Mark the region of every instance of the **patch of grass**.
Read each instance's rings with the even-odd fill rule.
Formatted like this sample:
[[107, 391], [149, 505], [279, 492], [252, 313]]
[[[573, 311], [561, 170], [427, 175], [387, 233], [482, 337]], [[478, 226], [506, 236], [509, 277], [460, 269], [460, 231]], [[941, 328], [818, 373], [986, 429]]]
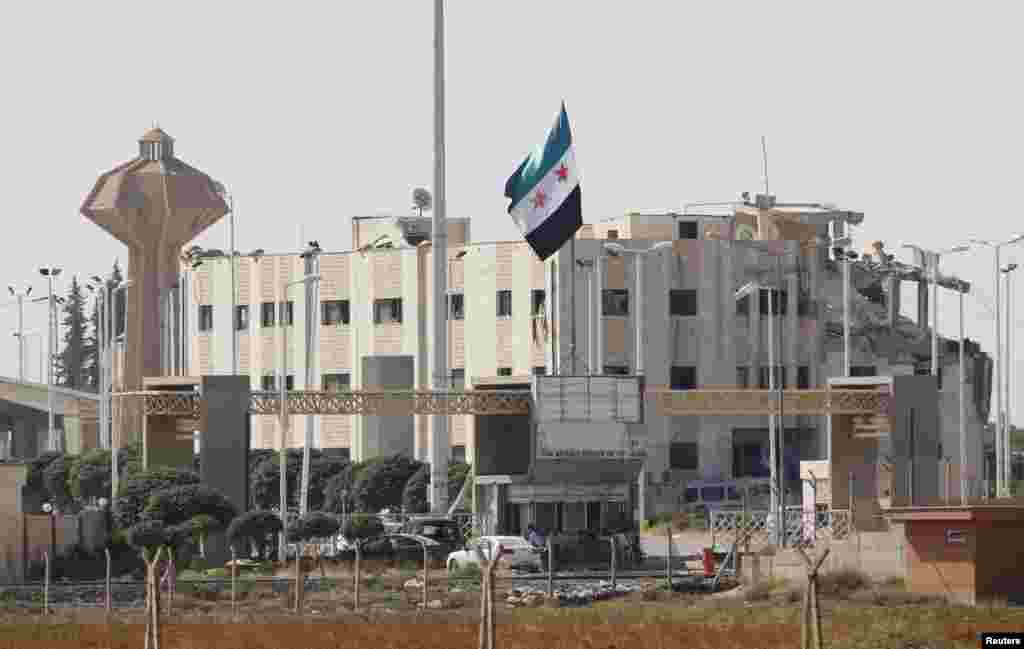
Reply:
[[382, 592], [386, 586], [383, 578], [379, 575], [369, 575], [365, 581], [365, 587], [371, 592]]
[[872, 580], [864, 573], [852, 568], [844, 568], [837, 570], [820, 573], [818, 579], [818, 591], [820, 595], [839, 597], [843, 597], [859, 590], [872, 587]]

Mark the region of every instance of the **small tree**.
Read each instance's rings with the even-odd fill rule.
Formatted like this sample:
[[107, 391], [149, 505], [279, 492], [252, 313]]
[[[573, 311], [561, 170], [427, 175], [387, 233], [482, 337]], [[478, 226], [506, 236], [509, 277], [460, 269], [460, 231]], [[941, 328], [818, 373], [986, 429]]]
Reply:
[[[336, 518], [320, 511], [312, 511], [293, 521], [288, 530], [288, 541], [300, 544], [296, 553], [296, 584], [295, 607], [296, 612], [301, 611], [303, 578], [301, 568], [301, 559], [305, 551], [305, 546], [310, 540], [336, 536], [340, 526]], [[317, 551], [315, 558], [319, 564], [320, 555]], [[322, 571], [324, 566], [320, 565]]]
[[277, 514], [266, 510], [254, 510], [241, 514], [232, 520], [227, 529], [227, 540], [237, 551], [241, 543], [248, 542], [257, 547], [260, 553], [260, 559], [266, 557], [264, 552], [268, 537], [280, 533], [282, 529], [282, 523], [280, 518]]
[[198, 543], [201, 556], [205, 556], [205, 540], [210, 531], [226, 528], [237, 514], [237, 507], [220, 492], [203, 484], [185, 484], [157, 491], [149, 499], [143, 513], [144, 519], [161, 521], [165, 526], [182, 531], [182, 541], [194, 540]]
[[384, 525], [378, 517], [364, 514], [354, 514], [345, 521], [342, 531], [343, 536], [348, 540], [353, 543], [355, 550], [354, 581], [354, 608], [359, 609], [360, 575], [361, 553], [362, 546], [365, 541], [384, 533]]
[[120, 484], [117, 507], [114, 515], [115, 523], [120, 529], [127, 529], [141, 521], [150, 496], [162, 490], [177, 486], [200, 484], [199, 476], [189, 471], [160, 467], [133, 475]]
[[75, 500], [68, 487], [68, 476], [73, 465], [77, 461], [77, 456], [71, 455], [60, 455], [48, 464], [43, 472], [43, 482], [50, 499], [59, 510], [66, 511], [73, 509], [75, 505]]
[[376, 512], [385, 508], [401, 506], [403, 491], [408, 480], [420, 467], [421, 463], [405, 456], [396, 454], [366, 467], [362, 474], [353, 484], [353, 499], [357, 507], [366, 512]]
[[146, 634], [145, 646], [157, 649], [159, 645], [159, 622], [160, 608], [157, 572], [157, 567], [161, 554], [173, 535], [162, 522], [153, 520], [145, 520], [133, 525], [128, 532], [128, 541], [130, 545], [139, 550], [142, 558], [146, 565]]
[[85, 313], [85, 301], [81, 286], [74, 275], [63, 307], [64, 345], [54, 362], [57, 383], [72, 389], [84, 389], [89, 382], [88, 361], [86, 356], [87, 348], [87, 325]]
[[404, 511], [411, 514], [425, 513], [429, 511], [428, 493], [428, 489], [430, 482], [430, 468], [429, 464], [423, 464], [407, 481], [403, 491], [402, 504]]

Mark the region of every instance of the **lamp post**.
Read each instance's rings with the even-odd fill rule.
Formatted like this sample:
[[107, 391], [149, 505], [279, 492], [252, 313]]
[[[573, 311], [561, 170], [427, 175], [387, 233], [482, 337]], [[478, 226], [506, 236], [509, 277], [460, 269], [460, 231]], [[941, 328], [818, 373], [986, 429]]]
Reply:
[[[279, 462], [280, 476], [280, 511], [282, 523], [279, 546], [279, 561], [285, 561], [287, 516], [287, 437], [288, 425], [287, 402], [287, 330], [289, 325], [286, 321], [286, 312], [283, 307], [280, 320], [281, 336], [281, 365], [279, 390], [280, 400], [280, 426], [281, 430]], [[307, 275], [300, 279], [282, 284], [282, 305], [286, 305], [289, 287], [320, 279], [320, 275]]]
[[[593, 376], [595, 373], [595, 322], [596, 318], [594, 312], [594, 269], [597, 262], [593, 259], [577, 259], [575, 264], [586, 272], [587, 282], [587, 358], [588, 375]], [[599, 306], [602, 302], [598, 300]]]
[[1005, 421], [1002, 404], [1002, 365], [1000, 360], [1002, 347], [1001, 334], [1001, 318], [1000, 275], [1001, 271], [1000, 256], [1002, 248], [1024, 241], [1024, 234], [1017, 234], [1006, 240], [1001, 242], [977, 239], [971, 239], [970, 243], [992, 248], [994, 255], [995, 282], [995, 371], [996, 421], [995, 430], [996, 464], [996, 497], [1008, 497], [1008, 484], [1007, 475], [1009, 467], [1008, 440], [1006, 436]]
[[22, 292], [18, 292], [9, 284], [8, 288], [11, 295], [16, 297], [18, 306], [18, 332], [16, 336], [18, 339], [18, 352], [19, 356], [18, 365], [18, 376], [19, 382], [25, 382], [24, 361], [24, 344], [22, 335], [24, 323], [24, 299], [30, 295], [32, 290], [31, 286], [26, 287]]
[[[645, 371], [643, 358], [645, 350], [643, 345], [642, 334], [644, 330], [642, 324], [643, 284], [642, 263], [644, 258], [649, 254], [673, 248], [672, 241], [662, 241], [645, 250], [631, 250], [617, 243], [608, 242], [604, 243], [603, 248], [609, 255], [618, 257], [630, 254], [636, 256], [635, 321], [635, 375], [643, 376]], [[647, 468], [645, 459], [638, 477], [638, 508], [640, 521], [645, 518], [646, 482]], [[577, 314], [573, 313], [574, 320]]]
[[[117, 497], [119, 486], [119, 466], [118, 453], [121, 443], [121, 428], [124, 420], [124, 416], [118, 417], [118, 444], [113, 444], [113, 403], [112, 399], [114, 370], [113, 359], [114, 342], [116, 341], [118, 325], [122, 328], [123, 334], [126, 338], [127, 328], [127, 308], [124, 309], [124, 319], [118, 323], [118, 294], [124, 291], [132, 285], [133, 281], [128, 279], [110, 287], [111, 304], [108, 316], [110, 341], [107, 346], [107, 376], [108, 380], [107, 389], [108, 396], [111, 400], [107, 408], [111, 456], [111, 508], [116, 509]], [[126, 303], [127, 294], [121, 300]]]
[[1011, 495], [1010, 488], [1013, 479], [1011, 457], [1010, 429], [1012, 425], [1012, 398], [1013, 368], [1014, 364], [1012, 352], [1013, 348], [1013, 308], [1012, 273], [1019, 268], [1017, 263], [1010, 263], [1001, 269], [1005, 279], [1006, 307], [1006, 338], [1003, 351], [1006, 370], [1004, 376], [1003, 388], [1005, 393], [1005, 409], [1003, 451], [1006, 458], [1004, 470], [1004, 480], [1006, 485], [1007, 495]]
[[50, 553], [49, 555], [52, 562], [55, 555], [56, 543], [56, 535], [55, 522], [56, 508], [51, 503], [47, 502], [42, 505], [42, 511], [48, 515], [50, 522]]
[[[314, 281], [305, 282], [306, 294], [305, 304], [306, 308], [305, 366], [306, 370], [304, 385], [304, 389], [311, 390], [315, 388], [315, 375], [313, 369], [313, 350], [316, 338], [317, 317], [316, 308], [318, 283]], [[307, 513], [311, 451], [316, 423], [316, 415], [307, 413], [300, 483], [300, 517]], [[306, 277], [319, 277], [319, 256], [321, 249], [317, 241], [311, 241], [308, 248], [301, 256], [305, 261]]]
[[40, 274], [47, 278], [48, 286], [49, 325], [48, 336], [48, 368], [47, 377], [48, 441], [48, 449], [54, 451], [58, 450], [55, 432], [54, 399], [53, 392], [53, 366], [55, 350], [55, 306], [53, 288], [53, 279], [61, 274], [62, 269], [51, 266], [39, 268]]
[[107, 401], [106, 362], [106, 348], [108, 344], [107, 329], [107, 318], [106, 314], [109, 302], [109, 285], [97, 276], [93, 276], [86, 286], [90, 291], [95, 293], [98, 319], [95, 335], [96, 339], [95, 361], [97, 368], [97, 391], [100, 397], [98, 411], [99, 416], [97, 436], [97, 440], [100, 448], [110, 448], [107, 433], [107, 413], [108, 405]]

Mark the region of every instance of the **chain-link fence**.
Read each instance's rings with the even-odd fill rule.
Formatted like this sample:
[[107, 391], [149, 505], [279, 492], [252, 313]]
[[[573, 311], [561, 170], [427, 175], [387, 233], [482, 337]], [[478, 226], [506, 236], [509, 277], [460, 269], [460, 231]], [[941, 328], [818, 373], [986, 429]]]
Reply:
[[[830, 509], [811, 512], [798, 507], [787, 507], [784, 516], [785, 544], [789, 546], [806, 546], [825, 541], [837, 541], [847, 539], [853, 530], [853, 523], [850, 511], [845, 509]], [[712, 547], [739, 545], [743, 547], [761, 547], [772, 544], [775, 530], [774, 521], [778, 517], [767, 511], [711, 510], [710, 515]]]

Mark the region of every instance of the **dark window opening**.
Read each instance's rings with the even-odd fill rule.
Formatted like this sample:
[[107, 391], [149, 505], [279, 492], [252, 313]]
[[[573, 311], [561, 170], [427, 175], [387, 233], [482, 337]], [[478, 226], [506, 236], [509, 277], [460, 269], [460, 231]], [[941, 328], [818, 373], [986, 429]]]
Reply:
[[629, 313], [629, 294], [627, 290], [623, 289], [602, 289], [602, 314], [605, 316], [627, 316]]
[[272, 302], [263, 302], [261, 305], [261, 327], [271, 327], [275, 326], [276, 320], [275, 304]]
[[696, 316], [698, 309], [697, 289], [674, 289], [669, 291], [669, 316]]
[[[770, 380], [770, 366], [763, 366], [759, 368], [759, 389], [771, 389]], [[786, 367], [782, 366], [776, 366], [775, 376], [776, 388], [784, 388], [787, 386]]]
[[746, 294], [736, 301], [736, 315], [741, 316], [750, 316], [750, 295]]
[[671, 366], [671, 390], [694, 390], [697, 386], [697, 368], [694, 366]]
[[679, 239], [698, 239], [699, 237], [698, 225], [697, 221], [679, 221]]
[[607, 233], [607, 239], [610, 240], [617, 239], [619, 238], [619, 234], [617, 229], [610, 229]]
[[497, 370], [497, 376], [505, 377], [512, 376], [512, 367], [499, 367]]
[[698, 447], [697, 443], [689, 442], [674, 442], [670, 444], [669, 456], [669, 465], [671, 469], [694, 471], [699, 469], [699, 460]]
[[453, 462], [461, 463], [465, 463], [466, 459], [466, 449], [465, 445], [453, 445], [451, 451], [451, 457]]
[[877, 368], [874, 366], [867, 366], [860, 365], [858, 366], [850, 366], [850, 377], [870, 377], [877, 376]]
[[627, 376], [629, 373], [629, 369], [627, 366], [615, 365], [605, 365], [603, 368], [603, 372], [605, 375], [622, 376]]
[[534, 376], [542, 376], [546, 375], [546, 366], [535, 366], [531, 369]]
[[450, 382], [452, 390], [461, 390], [465, 389], [465, 368], [452, 368], [450, 374]]
[[213, 327], [213, 305], [200, 305], [198, 311], [198, 331], [203, 332], [212, 331]]
[[546, 293], [544, 289], [533, 289], [531, 293], [531, 315], [536, 316], [544, 315], [546, 300]]
[[736, 369], [736, 383], [738, 388], [745, 389], [750, 387], [749, 383], [750, 379], [749, 374], [750, 367], [738, 366]]
[[322, 375], [322, 385], [324, 391], [333, 392], [338, 392], [349, 391], [351, 388], [351, 375], [348, 373], [333, 373]]
[[803, 390], [810, 389], [810, 370], [809, 366], [798, 366], [797, 371], [797, 388]]
[[496, 291], [496, 313], [497, 317], [512, 317], [512, 294], [511, 290], [505, 289]]
[[453, 293], [448, 295], [448, 312], [450, 320], [464, 320], [464, 294], [460, 293]]
[[350, 304], [349, 300], [324, 300], [321, 306], [321, 321], [323, 325], [335, 325], [342, 324], [346, 325], [350, 324]]
[[374, 300], [374, 324], [398, 323], [402, 322], [402, 298], [386, 298]]
[[235, 310], [235, 318], [234, 327], [236, 331], [246, 331], [249, 327], [249, 305], [236, 305]]
[[759, 294], [759, 310], [761, 315], [769, 316], [769, 295], [771, 295], [771, 313], [776, 316], [784, 316], [787, 314], [788, 296], [787, 292], [773, 289], [760, 289]]
[[279, 303], [279, 320], [282, 326], [292, 326], [294, 323], [294, 301], [287, 301]]

